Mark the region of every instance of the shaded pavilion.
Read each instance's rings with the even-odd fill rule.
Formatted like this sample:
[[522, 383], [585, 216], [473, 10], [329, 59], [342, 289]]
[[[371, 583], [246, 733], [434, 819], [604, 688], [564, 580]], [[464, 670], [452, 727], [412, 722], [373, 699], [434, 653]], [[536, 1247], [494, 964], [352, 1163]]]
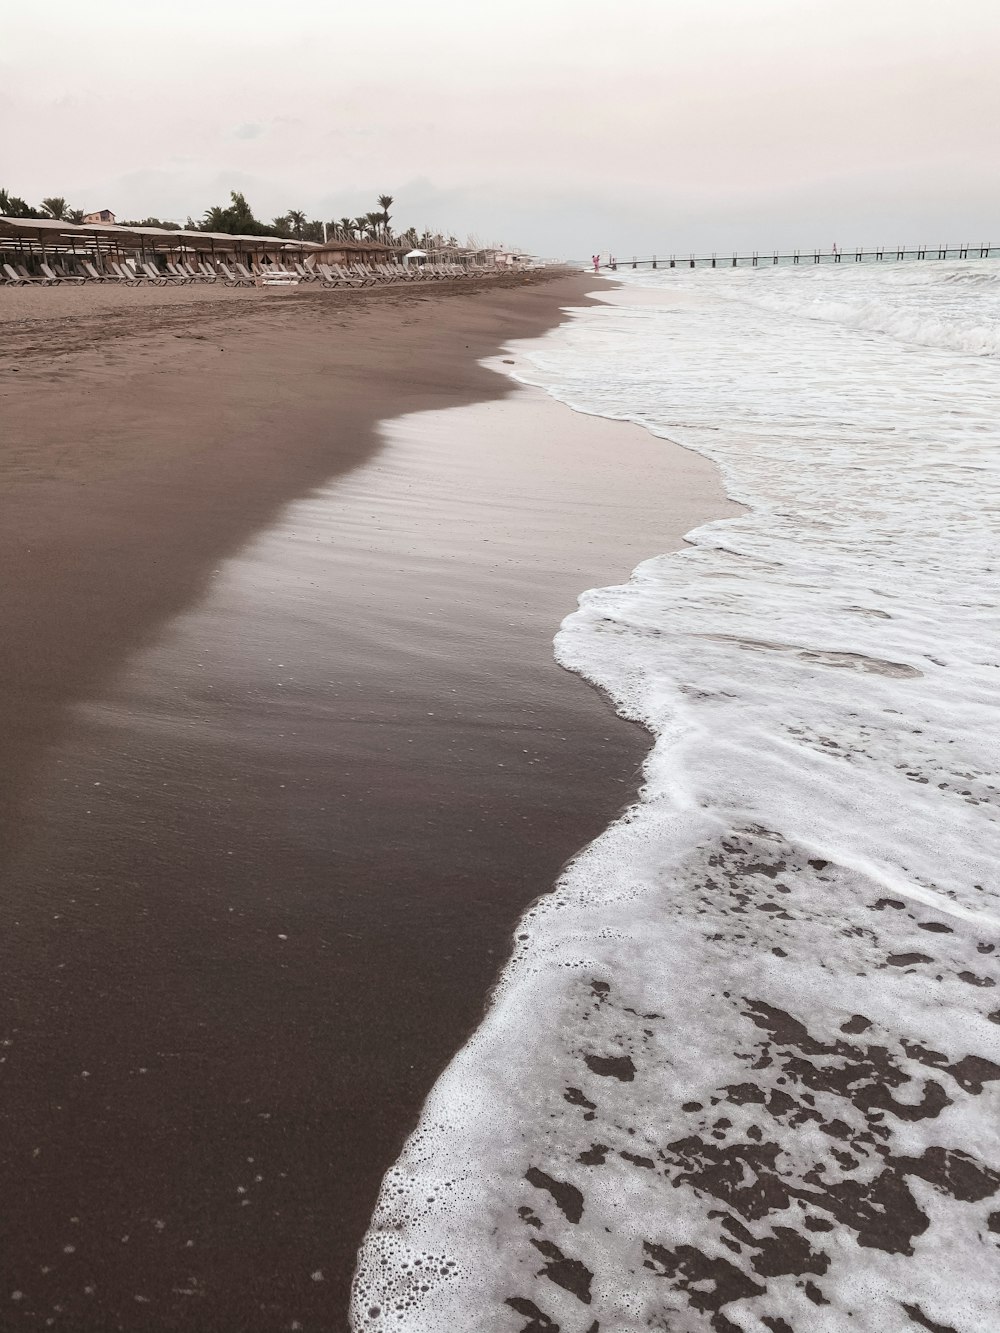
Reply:
[[0, 216], [0, 254], [9, 261], [12, 256], [22, 261], [73, 258], [89, 259], [99, 270], [105, 257], [117, 260], [135, 259], [140, 262], [173, 259], [185, 254], [209, 262], [217, 258], [241, 262], [245, 259], [262, 264], [274, 263], [292, 253], [305, 257], [323, 247], [304, 241], [290, 241], [288, 237], [235, 235], [192, 230], [91, 223], [74, 223], [49, 219], [26, 219]]

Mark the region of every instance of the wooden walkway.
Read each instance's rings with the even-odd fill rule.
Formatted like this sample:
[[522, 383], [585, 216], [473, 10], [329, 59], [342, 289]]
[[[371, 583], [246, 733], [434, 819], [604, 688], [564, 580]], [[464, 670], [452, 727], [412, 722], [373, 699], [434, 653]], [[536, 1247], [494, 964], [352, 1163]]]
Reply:
[[895, 262], [910, 260], [983, 259], [1000, 257], [1000, 248], [986, 244], [968, 245], [953, 247], [947, 246], [907, 248], [901, 247], [871, 250], [825, 251], [794, 251], [785, 255], [778, 252], [720, 255], [657, 256], [625, 259], [614, 257], [601, 264], [602, 268], [618, 269], [711, 267], [716, 268], [780, 265]]

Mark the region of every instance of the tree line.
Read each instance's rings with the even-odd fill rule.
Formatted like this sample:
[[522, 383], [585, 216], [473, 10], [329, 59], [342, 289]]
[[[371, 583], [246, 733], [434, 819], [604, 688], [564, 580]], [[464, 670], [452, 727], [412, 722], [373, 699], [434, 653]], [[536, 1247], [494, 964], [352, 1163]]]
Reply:
[[[398, 233], [392, 229], [390, 210], [394, 202], [392, 195], [382, 194], [377, 197], [378, 208], [358, 217], [344, 217], [326, 221], [307, 219], [305, 211], [292, 209], [266, 223], [256, 218], [244, 194], [235, 191], [230, 194], [229, 206], [217, 205], [208, 208], [199, 222], [189, 216], [183, 225], [156, 217], [118, 221], [117, 225], [158, 227], [167, 230], [197, 230], [234, 235], [265, 235], [310, 242], [323, 242], [326, 227], [326, 239], [365, 240], [432, 249], [458, 245], [456, 237], [426, 231], [420, 233], [412, 226]], [[0, 188], [0, 215], [31, 219], [55, 220], [78, 224], [83, 223], [83, 209], [70, 208], [63, 197], [44, 198], [38, 208]]]

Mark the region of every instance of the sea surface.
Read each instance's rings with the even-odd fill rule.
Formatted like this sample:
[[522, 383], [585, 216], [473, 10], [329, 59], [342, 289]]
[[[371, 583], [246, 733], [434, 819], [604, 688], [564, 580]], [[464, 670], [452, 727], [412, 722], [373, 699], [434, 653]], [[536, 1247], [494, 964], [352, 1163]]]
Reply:
[[486, 1018], [440, 1079], [382, 1193], [359, 1259], [352, 1313], [354, 1330], [418, 1333], [613, 1333], [650, 1328], [677, 1333], [820, 1333], [930, 1329], [974, 1333], [996, 1326], [1000, 1304], [1000, 447], [1000, 262], [993, 260], [625, 274], [614, 304], [582, 311], [546, 338], [517, 346], [523, 376], [582, 412], [631, 421], [715, 460], [743, 516], [699, 528], [682, 554], [650, 554], [626, 585], [585, 591], [554, 639], [557, 660], [602, 688], [624, 716], [644, 722], [653, 736], [641, 800], [581, 853], [521, 923]]

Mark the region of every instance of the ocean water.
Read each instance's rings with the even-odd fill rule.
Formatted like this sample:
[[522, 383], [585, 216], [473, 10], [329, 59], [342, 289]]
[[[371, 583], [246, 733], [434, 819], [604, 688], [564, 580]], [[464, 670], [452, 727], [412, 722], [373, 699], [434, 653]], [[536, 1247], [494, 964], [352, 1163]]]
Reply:
[[555, 637], [557, 659], [604, 689], [623, 716], [642, 721], [653, 735], [640, 801], [571, 863], [556, 886], [524, 916], [484, 1022], [440, 1078], [408, 1143], [386, 1178], [359, 1260], [351, 1316], [354, 1330], [418, 1333], [615, 1333], [649, 1328], [677, 1333], [802, 1333], [929, 1328], [981, 1333], [1000, 1319], [1000, 614], [1000, 262], [969, 262], [628, 274], [614, 305], [577, 312], [569, 324], [517, 350], [522, 375], [581, 411], [633, 421], [717, 461], [743, 516], [697, 529], [683, 553], [650, 556], [623, 586], [586, 591]]

